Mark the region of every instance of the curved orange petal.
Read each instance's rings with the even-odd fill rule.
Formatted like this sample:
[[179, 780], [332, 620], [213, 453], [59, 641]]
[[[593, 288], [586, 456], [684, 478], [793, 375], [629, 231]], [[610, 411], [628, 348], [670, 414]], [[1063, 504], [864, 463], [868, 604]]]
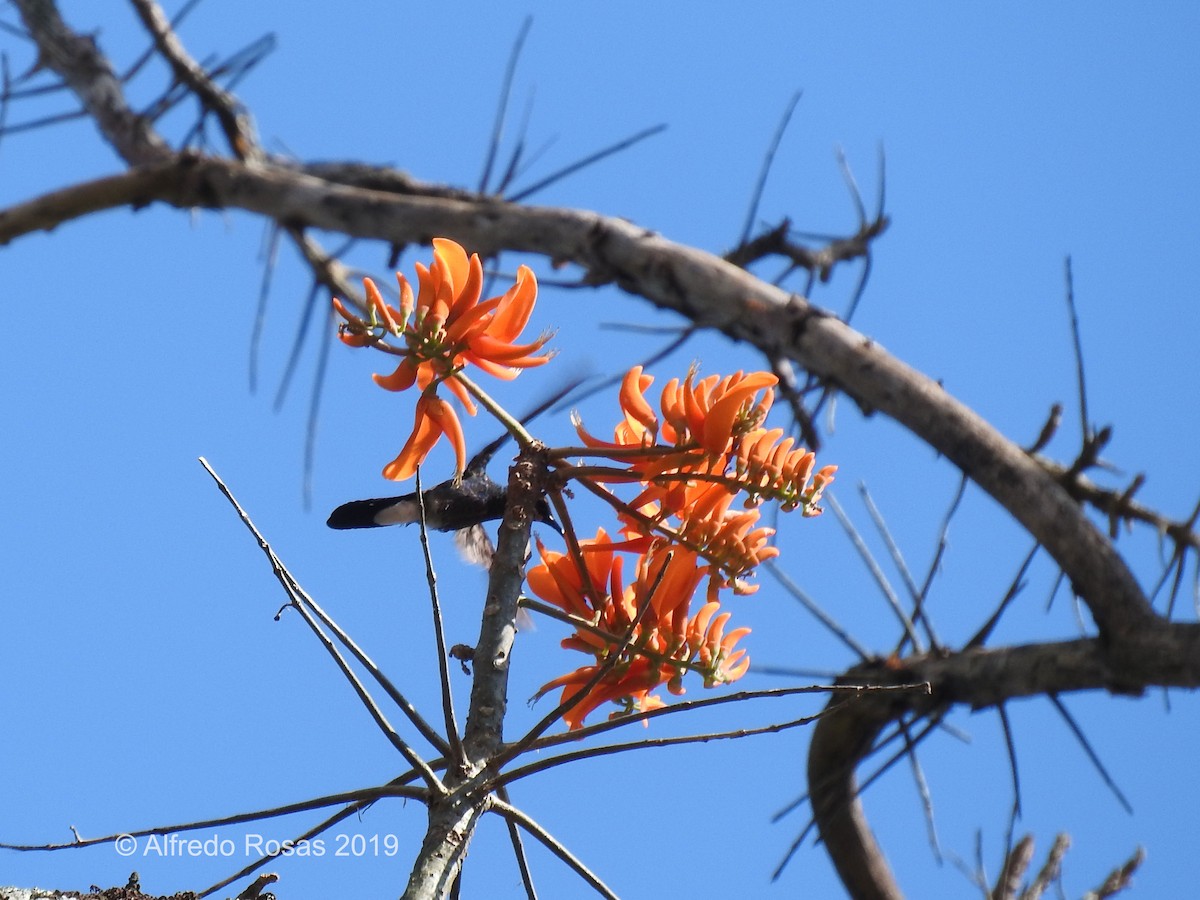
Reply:
[[[686, 609], [704, 573], [701, 567], [697, 567], [695, 555], [685, 549], [676, 547], [662, 579], [654, 593], [651, 603], [661, 622], [680, 609]], [[654, 581], [648, 570], [645, 584], [647, 591]], [[658, 567], [652, 567], [655, 577], [658, 573]]]
[[576, 432], [584, 446], [596, 449], [608, 449], [610, 450], [621, 449], [628, 445], [623, 444], [611, 443], [592, 436], [584, 427], [581, 416], [576, 411], [572, 411], [570, 418]]
[[500, 308], [490, 324], [488, 331], [497, 339], [510, 342], [516, 338], [526, 326], [536, 302], [537, 292], [537, 282], [535, 273], [527, 266], [521, 265], [518, 270], [516, 283], [502, 296]]
[[693, 386], [692, 382], [694, 373], [690, 370], [683, 386], [683, 400], [689, 433], [693, 440], [700, 442], [703, 438], [705, 418], [711, 405], [710, 395], [720, 380], [719, 376], [710, 376], [701, 380], [699, 384]]
[[762, 372], [754, 372], [728, 388], [712, 405], [705, 417], [702, 435], [697, 435], [703, 447], [710, 453], [716, 455], [724, 452], [732, 436], [732, 432], [738, 413], [746, 400], [761, 388], [775, 385], [778, 380], [773, 374]]
[[399, 455], [383, 469], [383, 476], [391, 480], [402, 481], [411, 477], [441, 437], [442, 431], [438, 424], [426, 414], [427, 398], [423, 395], [416, 404], [416, 416], [413, 430]]
[[638, 365], [629, 369], [622, 381], [619, 393], [619, 404], [631, 426], [635, 423], [642, 426], [643, 430], [652, 436], [658, 433], [658, 418], [653, 409], [645, 399], [644, 392], [653, 382], [653, 376], [643, 375], [643, 367]]
[[443, 382], [449, 391], [462, 403], [464, 408], [468, 415], [474, 416], [478, 413], [478, 408], [473, 398], [464, 386], [453, 376], [448, 378]]
[[[495, 362], [512, 365], [512, 360], [522, 357], [528, 357], [540, 350], [550, 339], [552, 335], [546, 334], [527, 344], [517, 345], [504, 341], [499, 340], [486, 333], [469, 336], [468, 343], [468, 352], [479, 357], [491, 359]], [[549, 353], [544, 358], [549, 360]]]
[[724, 634], [724, 627], [732, 616], [731, 612], [722, 612], [713, 618], [705, 635], [704, 644], [701, 649], [701, 658], [706, 665], [711, 664], [716, 657], [721, 645], [721, 641]]
[[684, 410], [680, 380], [673, 378], [665, 384], [660, 397], [660, 408], [663, 413], [662, 433], [665, 440], [671, 443], [678, 444], [687, 427], [686, 415]]
[[477, 304], [454, 315], [447, 328], [447, 339], [456, 342], [469, 338], [472, 331], [481, 331], [486, 329], [487, 325], [484, 317], [496, 308], [499, 302], [499, 298], [494, 298]]
[[720, 608], [720, 602], [711, 601], [705, 603], [699, 612], [694, 616], [689, 624], [689, 630], [688, 641], [694, 652], [704, 640], [708, 624], [712, 617]]
[[366, 323], [358, 316], [347, 308], [338, 297], [332, 298], [332, 305], [335, 311], [346, 320], [347, 323], [363, 328], [367, 327]]
[[388, 330], [396, 334], [400, 333], [402, 329], [393, 318], [390, 310], [374, 281], [368, 277], [364, 277], [363, 283], [368, 306]]
[[437, 286], [439, 279], [430, 269], [418, 261], [414, 267], [416, 271], [418, 282], [418, 292], [416, 302], [416, 308], [421, 316], [427, 314], [437, 299]]
[[466, 467], [466, 452], [465, 439], [460, 420], [451, 404], [435, 395], [428, 398], [427, 414], [437, 425], [441, 432], [447, 436], [454, 450], [456, 459], [455, 478], [461, 477]]
[[485, 358], [477, 357], [473, 354], [465, 353], [461, 358], [493, 377], [504, 380], [514, 380], [520, 373], [521, 369], [495, 363]]
[[346, 324], [339, 326], [338, 339], [343, 343], [352, 347], [362, 347], [367, 346], [373, 343], [372, 337], [368, 334], [356, 333], [349, 330]]
[[727, 633], [721, 641], [721, 649], [723, 654], [728, 654], [741, 638], [751, 633], [750, 627], [739, 627]]
[[372, 378], [375, 383], [386, 390], [399, 392], [406, 390], [412, 386], [417, 377], [419, 368], [411, 359], [406, 357], [390, 375], [373, 374]]
[[440, 266], [442, 280], [451, 295], [455, 297], [460, 295], [468, 281], [470, 265], [467, 253], [457, 242], [446, 238], [434, 238], [432, 242], [435, 260]]
[[411, 285], [404, 275], [398, 272], [396, 274], [400, 296], [399, 317], [400, 324], [406, 324], [408, 321], [416, 304]]

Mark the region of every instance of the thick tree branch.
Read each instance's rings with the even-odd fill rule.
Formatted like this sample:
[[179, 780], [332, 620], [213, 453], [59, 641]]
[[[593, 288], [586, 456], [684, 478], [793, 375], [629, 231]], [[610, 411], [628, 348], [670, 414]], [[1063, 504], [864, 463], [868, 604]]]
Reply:
[[170, 147], [151, 127], [149, 121], [132, 111], [126, 102], [120, 80], [92, 38], [74, 32], [63, 21], [53, 0], [13, 0], [27, 29], [39, 47], [39, 63], [56, 72], [78, 97], [107, 140], [129, 165], [137, 165], [163, 160], [171, 155]]
[[205, 109], [210, 110], [216, 115], [231, 148], [239, 159], [253, 161], [262, 156], [251, 119], [235, 98], [215, 83], [201, 65], [192, 58], [172, 29], [171, 24], [159, 5], [151, 0], [131, 0], [139, 17], [151, 35], [159, 52], [170, 65], [177, 80], [184, 84], [198, 98]]
[[508, 507], [500, 529], [495, 555], [492, 562], [480, 636], [475, 649], [470, 707], [462, 743], [466, 755], [460, 768], [445, 773], [450, 795], [430, 801], [429, 825], [404, 896], [408, 900], [423, 900], [443, 897], [455, 882], [479, 816], [494, 803], [490, 788], [486, 786], [486, 773], [503, 747], [503, 723], [507, 705], [507, 686], [517, 613], [536, 502], [544, 493], [547, 468], [542, 448], [524, 448], [511, 470], [508, 485]]
[[899, 664], [871, 661], [851, 669], [838, 681], [855, 684], [930, 683], [930, 695], [899, 693], [856, 698], [834, 695], [828, 705], [838, 713], [821, 717], [812, 735], [807, 770], [813, 814], [822, 839], [846, 887], [855, 900], [898, 900], [902, 895], [869, 826], [859, 795], [855, 769], [872, 753], [876, 739], [887, 725], [907, 714], [926, 715], [955, 703], [974, 709], [988, 708], [1014, 698], [1091, 690], [1112, 690], [1114, 685], [1130, 685], [1195, 688], [1200, 686], [1200, 624], [1161, 624], [1141, 630], [1133, 639], [1137, 648], [1116, 664], [1102, 639], [1086, 639], [991, 649], [979, 648], [946, 656], [912, 657]]

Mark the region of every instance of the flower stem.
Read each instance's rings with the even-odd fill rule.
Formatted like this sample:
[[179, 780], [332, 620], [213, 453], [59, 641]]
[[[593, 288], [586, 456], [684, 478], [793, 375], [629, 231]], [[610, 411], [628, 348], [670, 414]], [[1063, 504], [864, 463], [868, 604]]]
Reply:
[[461, 385], [508, 430], [521, 448], [525, 449], [536, 446], [538, 442], [524, 427], [521, 422], [509, 413], [460, 370], [449, 376]]

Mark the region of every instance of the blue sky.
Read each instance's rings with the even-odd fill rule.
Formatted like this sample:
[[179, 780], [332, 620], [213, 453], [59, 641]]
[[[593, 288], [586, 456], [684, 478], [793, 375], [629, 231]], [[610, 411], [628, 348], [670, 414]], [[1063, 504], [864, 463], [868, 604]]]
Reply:
[[[856, 221], [834, 154], [842, 147], [869, 201], [878, 189], [877, 149], [886, 149], [889, 215], [856, 327], [936, 379], [1020, 443], [1032, 441], [1053, 401], [1068, 408], [1051, 453], [1068, 460], [1078, 446], [1079, 421], [1063, 283], [1063, 258], [1072, 255], [1092, 421], [1117, 428], [1105, 456], [1120, 469], [1113, 484], [1145, 471], [1144, 502], [1182, 519], [1195, 503], [1200, 276], [1195, 263], [1200, 224], [1200, 8], [1179, 2], [1131, 12], [1126, 4], [887, 5], [533, 4], [528, 5], [363, 3], [275, 22], [267, 5], [206, 0], [181, 31], [195, 55], [226, 54], [271, 30], [279, 47], [239, 88], [269, 149], [303, 158], [389, 162], [424, 180], [476, 185], [509, 47], [527, 13], [534, 19], [514, 89], [517, 122], [529, 106], [528, 146], [545, 149], [524, 184], [647, 125], [668, 124], [663, 135], [543, 191], [533, 202], [600, 210], [718, 253], [735, 243], [764, 151], [793, 92], [804, 92], [771, 174], [759, 218], [824, 233], [850, 232]], [[195, 461], [207, 456], [306, 587], [429, 712], [437, 708], [416, 532], [330, 533], [325, 514], [343, 500], [391, 491], [377, 473], [402, 442], [411, 413], [368, 382], [375, 360], [335, 347], [324, 391], [310, 511], [302, 503], [303, 437], [317, 349], [311, 339], [282, 410], [272, 405], [309, 283], [290, 249], [280, 253], [253, 392], [248, 374], [264, 227], [246, 215], [152, 209], [102, 215], [0, 248], [9, 327], [0, 330], [0, 498], [8, 520], [0, 563], [0, 711], [11, 733], [0, 753], [0, 840], [43, 842], [205, 818], [383, 782], [404, 768], [295, 616], [272, 621], [282, 600], [261, 555]], [[774, 888], [767, 878], [805, 821], [799, 812], [772, 826], [768, 817], [802, 791], [806, 732], [618, 757], [514, 785], [514, 800], [577, 851], [625, 898], [722, 891], [765, 896], [838, 896], [823, 849], [807, 843]], [[1016, 828], [1035, 833], [1041, 855], [1060, 829], [1072, 833], [1064, 883], [1077, 896], [1144, 844], [1139, 896], [1179, 896], [1196, 881], [1188, 829], [1200, 792], [1180, 751], [1195, 741], [1196, 698], [1178, 693], [1136, 701], [1087, 696], [1065, 698], [1135, 810], [1125, 814], [1045, 700], [1012, 705], [1025, 814]], [[945, 864], [934, 861], [911, 776], [900, 766], [867, 794], [867, 811], [903, 886], [920, 896], [962, 896], [972, 889], [951, 859], [973, 864], [978, 829], [989, 874], [996, 871], [1012, 791], [996, 714], [957, 713], [950, 719], [971, 741], [940, 733], [922, 747]], [[837, 495], [865, 531], [870, 525], [856, 486], [866, 483], [915, 570], [926, 570], [956, 474], [898, 427], [839, 403], [821, 460], [842, 466]], [[544, 290], [534, 326], [558, 328], [559, 361], [497, 392], [519, 410], [574, 370], [615, 373], [651, 354], [666, 339], [599, 329], [599, 323], [680, 324], [617, 293]], [[70, 888], [123, 882], [132, 868], [153, 893], [205, 886], [246, 863], [246, 839], [291, 837], [316, 818], [294, 819], [224, 830], [236, 851], [225, 859], [117, 855], [110, 847], [66, 854], [0, 854], [0, 883]], [[1007, 588], [1030, 542], [985, 495], [969, 491], [930, 603], [944, 640], [965, 641]], [[784, 568], [871, 649], [890, 650], [897, 627], [831, 514], [781, 531]], [[120, 167], [86, 121], [0, 143], [0, 205]], [[852, 660], [802, 609], [769, 582], [736, 612], [755, 663], [833, 672]], [[354, 857], [280, 863], [281, 897], [316, 897], [351, 886], [366, 897], [400, 892], [412, 856]], [[1062, 592], [1046, 611], [1055, 572], [1040, 559], [995, 642], [1074, 637], [1077, 615]], [[547, 679], [573, 666], [550, 622], [520, 641], [512, 679], [510, 735], [541, 713], [522, 701]], [[452, 642], [475, 640], [482, 575], [460, 569], [448, 541], [435, 539]], [[465, 896], [520, 896], [502, 828], [489, 822], [469, 856]], [[124, 65], [145, 45], [131, 11], [64, 2], [65, 16]], [[398, 803], [380, 804], [339, 832], [416, 846], [425, 816]], [[698, 358], [710, 373], [757, 364], [745, 349], [702, 338], [653, 370], [664, 381]], [[816, 712], [818, 698], [722, 713], [688, 728], [727, 728]], [[1144, 585], [1162, 570], [1155, 536], [1138, 530], [1119, 539]], [[582, 895], [560, 864], [534, 851], [535, 874], [545, 897]], [[846, 270], [813, 297], [842, 311], [858, 274]], [[588, 402], [583, 415], [597, 433], [611, 423], [616, 398]], [[386, 278], [382, 251], [363, 247], [350, 260]], [[9, 122], [62, 108], [49, 99], [9, 110]], [[1, 34], [14, 72], [30, 65], [27, 47]], [[134, 99], [148, 102], [162, 83], [158, 71], [134, 84]], [[566, 418], [539, 426], [547, 441], [568, 439]], [[177, 138], [193, 111], [182, 108], [161, 126]], [[467, 426], [476, 444], [495, 432], [482, 420]], [[746, 688], [794, 683], [751, 673]]]

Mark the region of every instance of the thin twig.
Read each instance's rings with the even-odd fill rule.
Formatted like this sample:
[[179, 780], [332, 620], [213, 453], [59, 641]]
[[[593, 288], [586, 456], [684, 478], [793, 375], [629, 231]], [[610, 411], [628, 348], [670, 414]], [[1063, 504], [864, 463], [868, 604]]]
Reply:
[[[1014, 874], [1019, 880], [1024, 870], [1018, 875], [1015, 871], [1010, 873], [1007, 867], [1016, 865], [1021, 858], [1013, 844], [1016, 821], [1020, 818], [1022, 806], [1019, 773], [1011, 725], [1005, 704], [999, 703], [996, 708], [1001, 723], [1009, 764], [1013, 793], [1013, 797], [1005, 834], [1005, 844], [1006, 852], [1004, 865], [1005, 869], [1001, 871], [998, 883], [1011, 881]], [[1027, 857], [1024, 866], [1028, 865]]]
[[290, 843], [286, 841], [282, 842], [277, 850], [267, 853], [238, 871], [206, 888], [197, 894], [197, 898], [205, 898], [259, 869], [284, 853], [289, 846], [297, 846], [309, 841], [353, 815], [360, 813], [366, 804], [356, 802], [339, 811], [296, 837]]
[[400, 797], [424, 802], [428, 801], [428, 793], [424, 788], [408, 787], [394, 782], [389, 785], [335, 793], [275, 807], [209, 819], [129, 831], [92, 838], [82, 838], [76, 835], [72, 841], [58, 844], [30, 845], [0, 843], [0, 849], [22, 852], [49, 852], [68, 849], [76, 849], [113, 843], [123, 836], [138, 838], [151, 835], [177, 833], [230, 826], [280, 817], [346, 803], [367, 803], [389, 797]]
[[[294, 226], [287, 226], [286, 231], [312, 270], [315, 282], [325, 286], [331, 294], [365, 309], [365, 301], [349, 282], [347, 269], [336, 256], [327, 254], [321, 246], [302, 229]], [[306, 510], [311, 506], [312, 478], [315, 467], [316, 443], [322, 396], [333, 340], [326, 339], [318, 342], [318, 355], [306, 424], [303, 468], [304, 474], [303, 493]], [[330, 308], [327, 321], [334, 322], [337, 318]], [[315, 309], [316, 297], [315, 291], [308, 301]]]
[[902, 735], [909, 760], [914, 782], [921, 800], [926, 825], [928, 841], [936, 862], [941, 866], [943, 858], [934, 817], [934, 811], [932, 795], [916, 752], [908, 722], [902, 720], [897, 723]]
[[417, 499], [419, 534], [425, 565], [437, 652], [438, 669], [441, 692], [444, 722], [452, 757], [456, 765], [463, 766], [466, 758], [459, 734], [454, 709], [452, 688], [449, 671], [449, 659], [436, 575], [429, 542], [424, 495], [422, 488], [420, 466], [416, 470], [415, 490]]
[[791, 595], [831, 633], [863, 661], [869, 660], [874, 654], [861, 644], [822, 608], [772, 560], [768, 560], [763, 565]]
[[[323, 283], [314, 277], [312, 288], [304, 301], [287, 359], [284, 365], [275, 394], [273, 407], [277, 412], [282, 409], [292, 381], [299, 368], [301, 354], [313, 322], [324, 320], [316, 314], [323, 309], [319, 288]], [[331, 253], [326, 259], [337, 260], [353, 246], [354, 240], [347, 240]], [[332, 343], [326, 339], [321, 343]], [[343, 268], [343, 275], [348, 271]], [[289, 236], [296, 238], [289, 232]]]
[[507, 198], [510, 203], [519, 203], [554, 183], [576, 172], [664, 131], [667, 127], [664, 123], [649, 127], [562, 168]]
[[613, 900], [619, 900], [616, 894], [559, 841], [553, 837], [535, 821], [512, 805], [494, 796], [490, 800], [487, 809], [510, 821], [515, 822], [573, 870], [601, 896]]
[[[852, 794], [847, 798], [846, 803], [862, 795], [867, 789], [903, 757], [909, 754], [910, 750], [906, 745], [890, 757], [869, 776], [856, 786]], [[810, 819], [789, 847], [785, 854], [772, 873], [772, 881], [777, 881], [810, 832], [816, 825], [815, 817]], [[932, 716], [927, 724], [916, 737], [911, 739], [911, 747], [916, 747], [930, 734], [935, 730], [946, 713], [939, 711]], [[772, 816], [772, 821], [776, 821], [809, 799], [810, 793], [806, 793]], [[872, 752], [877, 752], [885, 746], [903, 735], [898, 727], [893, 733], [877, 742]], [[828, 778], [842, 777], [840, 773], [831, 773]]]
[[257, 161], [263, 157], [251, 119], [237, 99], [217, 85], [186, 50], [159, 5], [151, 0], [131, 0], [135, 10], [179, 82], [185, 84], [205, 109], [216, 115], [232, 151], [240, 160]]
[[[1006, 853], [995, 886], [988, 895], [988, 900], [1016, 900], [1020, 885], [1031, 861], [1034, 849], [1034, 842], [1031, 835], [1025, 835], [1013, 846], [1010, 834], [1006, 842]], [[981, 877], [981, 883], [985, 883]]]
[[888, 220], [884, 213], [886, 193], [886, 156], [884, 148], [880, 143], [879, 150], [879, 188], [875, 216], [870, 224], [863, 222], [860, 227], [864, 250], [862, 254], [864, 262], [857, 284], [843, 319], [847, 323], [851, 322], [863, 297], [873, 269], [873, 240], [886, 228]]
[[[537, 894], [527, 856], [517, 823], [513, 819], [505, 818], [510, 840], [522, 879], [522, 883], [526, 891], [527, 900], [537, 900]], [[502, 786], [496, 789], [496, 796], [501, 802], [510, 807], [512, 803], [507, 787]]]
[[738, 241], [739, 246], [744, 245], [749, 239], [764, 191], [766, 182], [774, 159], [795, 110], [803, 94], [802, 90], [797, 92], [790, 99], [781, 118], [771, 142], [764, 157], [760, 172], [754, 188], [742, 231]]
[[1060, 832], [1056, 837], [1045, 863], [1021, 896], [1021, 900], [1039, 900], [1049, 885], [1060, 877], [1062, 859], [1070, 845], [1069, 835]]
[[939, 527], [935, 550], [919, 592], [917, 603], [914, 610], [914, 622], [918, 617], [934, 652], [942, 652], [944, 647], [934, 628], [931, 617], [926, 612], [925, 605], [934, 581], [940, 569], [941, 561], [948, 548], [948, 532], [953, 517], [959, 508], [968, 482], [967, 476], [963, 475]]
[[740, 703], [760, 699], [779, 699], [798, 694], [819, 693], [843, 693], [857, 695], [866, 695], [881, 691], [920, 692], [929, 693], [928, 683], [916, 683], [900, 685], [821, 685], [748, 691], [676, 703], [651, 710], [628, 714], [576, 730], [541, 738], [527, 749], [537, 752], [542, 752], [552, 747], [568, 743], [575, 743], [609, 731], [665, 716], [691, 712], [707, 707], [732, 703]]
[[524, 21], [512, 46], [502, 82], [491, 136], [483, 170], [478, 185], [478, 192], [482, 194], [487, 193], [492, 170], [502, 138], [506, 116], [517, 64], [532, 25], [532, 16], [527, 16]]
[[[228, 488], [207, 462], [202, 457], [200, 461], [221, 492], [231, 504], [244, 524], [253, 535], [269, 561], [276, 578], [290, 598], [289, 605], [295, 608], [331, 656], [382, 732], [413, 768], [419, 771], [430, 790], [441, 793], [446, 791], [438, 777], [429, 766], [400, 736], [393, 727], [316, 620], [317, 614], [325, 624], [331, 622], [312, 599], [299, 585], [281, 561]], [[406, 704], [402, 708], [407, 714], [410, 708]]]
[[1075, 303], [1071, 256], [1065, 257], [1065, 272], [1066, 300], [1069, 314], [1075, 360], [1082, 438], [1085, 442], [1091, 438], [1092, 434], [1088, 409], [1084, 370], [1083, 353], [1078, 317]]
[[815, 714], [765, 726], [691, 735], [645, 739], [587, 748], [537, 760], [536, 762], [512, 769], [494, 778], [496, 784], [511, 784], [516, 781], [557, 767], [587, 759], [593, 759], [634, 750], [655, 749], [716, 741], [731, 740], [767, 734], [774, 734], [808, 725], [838, 710], [834, 707], [824, 709]]
[[825, 498], [880, 590], [892, 611], [901, 625], [916, 653], [924, 653], [924, 646], [916, 632], [912, 621], [902, 607], [893, 589], [858, 531], [832, 492], [826, 492]]
[[1084, 895], [1084, 900], [1104, 900], [1124, 890], [1129, 887], [1134, 873], [1141, 865], [1145, 857], [1144, 849], [1139, 847], [1125, 863], [1111, 872], [1097, 889]]
[[[251, 332], [249, 344], [248, 374], [249, 390], [252, 395], [257, 392], [259, 357], [262, 339], [265, 332], [267, 309], [272, 279], [278, 259], [279, 236], [280, 230], [277, 223], [271, 221], [265, 239], [266, 246], [262, 250], [263, 272]], [[314, 283], [314, 289], [306, 306], [311, 306], [316, 292]]]
[[1024, 587], [1024, 577], [1042, 545], [1035, 543], [1026, 556], [1011, 582], [1008, 589], [995, 610], [986, 622], [977, 631], [967, 643], [963, 649], [970, 649], [982, 646], [991, 635], [1002, 615], [1012, 601]]
[[1080, 726], [1068, 710], [1056, 692], [1047, 692], [1046, 696], [1066, 723], [1105, 784], [1128, 814], [1133, 815], [1132, 806], [1105, 767]]

